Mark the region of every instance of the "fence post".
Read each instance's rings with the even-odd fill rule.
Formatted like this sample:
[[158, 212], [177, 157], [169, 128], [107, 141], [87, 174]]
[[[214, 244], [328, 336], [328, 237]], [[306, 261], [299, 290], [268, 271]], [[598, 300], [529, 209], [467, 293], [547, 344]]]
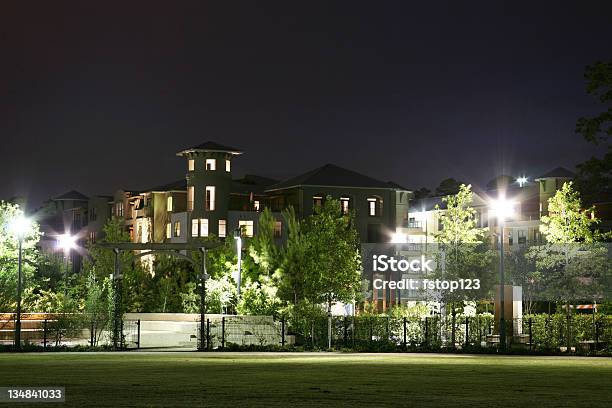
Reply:
[[140, 347], [141, 341], [141, 321], [139, 318], [137, 321], [137, 349], [141, 348]]
[[467, 347], [469, 344], [469, 317], [466, 317], [465, 320], [465, 346]]
[[206, 319], [206, 349], [209, 350], [211, 349], [210, 338], [210, 319]]
[[532, 329], [532, 318], [530, 317], [528, 321], [529, 333], [529, 349], [531, 352], [533, 344]]
[[429, 326], [428, 321], [429, 323], [429, 319], [426, 315], [425, 320], [425, 345], [428, 346], [429, 344]]
[[600, 323], [598, 320], [595, 325], [595, 350], [597, 351], [599, 348], [599, 329]]
[[355, 319], [355, 315], [353, 315], [352, 320], [352, 329], [351, 331], [352, 343], [353, 349], [355, 346], [355, 340], [356, 330], [357, 320]]
[[222, 319], [222, 331], [221, 344], [221, 348], [224, 349], [225, 345], [225, 316], [223, 316]]
[[281, 323], [281, 344], [284, 349], [285, 345], [285, 341], [286, 343], [285, 336], [285, 320], [286, 319], [282, 318]]
[[407, 318], [405, 317], [403, 317], [403, 343], [405, 350], [407, 347]]
[[47, 325], [48, 321], [46, 318], [43, 323], [43, 348], [47, 349], [46, 348], [47, 344]]

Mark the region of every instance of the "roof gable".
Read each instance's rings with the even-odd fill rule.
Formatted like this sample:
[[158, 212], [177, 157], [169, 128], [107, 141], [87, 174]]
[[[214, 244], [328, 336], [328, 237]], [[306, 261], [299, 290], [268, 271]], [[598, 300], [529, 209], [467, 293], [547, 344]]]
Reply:
[[391, 189], [392, 187], [387, 183], [356, 172], [331, 164], [327, 164], [323, 166], [284, 181], [269, 187], [267, 191], [277, 190], [300, 186], [323, 186], [372, 188]]
[[181, 155], [189, 152], [200, 151], [225, 152], [238, 155], [243, 153], [238, 149], [230, 146], [222, 145], [218, 143], [212, 141], [208, 141], [198, 145], [187, 148], [182, 150], [176, 154]]

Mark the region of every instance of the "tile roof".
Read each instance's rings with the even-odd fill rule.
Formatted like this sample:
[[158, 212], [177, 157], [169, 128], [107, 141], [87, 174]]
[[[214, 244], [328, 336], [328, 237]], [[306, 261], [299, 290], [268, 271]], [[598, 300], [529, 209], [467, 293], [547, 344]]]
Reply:
[[307, 185], [321, 186], [356, 187], [377, 188], [388, 189], [392, 188], [388, 183], [375, 179], [353, 171], [331, 164], [327, 164], [323, 166], [289, 179], [283, 181], [268, 188], [267, 191], [284, 189], [292, 187]]
[[81, 193], [75, 190], [71, 190], [71, 191], [65, 193], [61, 195], [54, 198], [52, 199], [55, 200], [75, 200], [84, 201], [88, 200], [88, 197]]
[[226, 152], [234, 154], [242, 154], [242, 151], [236, 148], [224, 145], [212, 141], [208, 141], [198, 145], [187, 148], [180, 151], [178, 155], [188, 152], [193, 151], [209, 151]]

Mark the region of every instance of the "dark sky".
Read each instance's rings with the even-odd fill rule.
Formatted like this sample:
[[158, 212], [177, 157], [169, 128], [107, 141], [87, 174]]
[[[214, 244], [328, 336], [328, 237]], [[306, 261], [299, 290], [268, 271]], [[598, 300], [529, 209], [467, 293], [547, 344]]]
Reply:
[[86, 194], [110, 193], [119, 188], [141, 188], [183, 178], [187, 165], [174, 152], [209, 139], [240, 148], [246, 153], [235, 162], [235, 172], [286, 178], [330, 162], [385, 180], [392, 180], [411, 188], [437, 185], [442, 178], [453, 177], [482, 185], [501, 171], [532, 176], [560, 165], [572, 168], [598, 151], [573, 132], [576, 119], [601, 107], [584, 92], [584, 66], [612, 57], [612, 1], [352, 2], [223, 1], [165, 2], [4, 2], [0, 11], [0, 197], [27, 196], [34, 203], [74, 188]]

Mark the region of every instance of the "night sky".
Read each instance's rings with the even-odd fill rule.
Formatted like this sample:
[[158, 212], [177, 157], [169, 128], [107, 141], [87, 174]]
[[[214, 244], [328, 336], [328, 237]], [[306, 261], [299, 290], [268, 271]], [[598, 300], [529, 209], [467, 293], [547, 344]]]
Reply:
[[506, 2], [327, 2], [210, 1], [151, 2], [5, 2], [0, 9], [0, 198], [27, 196], [31, 205], [74, 188], [86, 194], [110, 194], [118, 188], [141, 189], [185, 177], [186, 163], [174, 154], [182, 148], [210, 140], [244, 149], [245, 154], [234, 163], [235, 176], [248, 173], [283, 179], [330, 162], [385, 180], [392, 180], [411, 188], [434, 187], [447, 176], [481, 185], [501, 172], [535, 176], [560, 165], [570, 168], [599, 152], [573, 131], [577, 117], [598, 112], [601, 106], [584, 91], [584, 66], [612, 57], [612, 1], [602, 1]]

